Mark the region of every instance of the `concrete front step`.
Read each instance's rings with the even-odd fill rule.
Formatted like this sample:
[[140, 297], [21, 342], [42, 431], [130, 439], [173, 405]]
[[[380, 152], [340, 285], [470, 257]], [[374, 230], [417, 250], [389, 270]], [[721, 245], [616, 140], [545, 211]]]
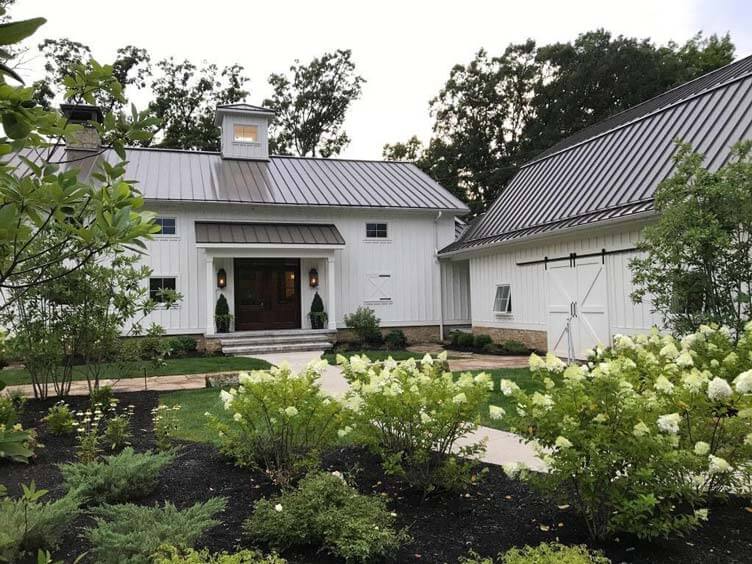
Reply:
[[331, 336], [327, 334], [303, 334], [299, 335], [285, 335], [263, 336], [250, 336], [230, 338], [231, 339], [223, 338], [219, 340], [223, 347], [270, 344], [302, 343], [315, 343], [313, 342], [324, 343], [329, 342]]
[[313, 341], [311, 342], [270, 343], [263, 344], [229, 345], [223, 345], [222, 350], [224, 354], [231, 355], [256, 355], [272, 353], [309, 351], [323, 351], [333, 347], [332, 343], [328, 341]]
[[329, 336], [334, 335], [336, 331], [328, 329], [286, 329], [282, 330], [270, 330], [248, 331], [238, 331], [227, 333], [219, 333], [213, 336], [222, 340], [230, 340], [239, 338], [254, 337], [269, 337], [295, 335], [301, 336], [308, 335], [312, 335]]

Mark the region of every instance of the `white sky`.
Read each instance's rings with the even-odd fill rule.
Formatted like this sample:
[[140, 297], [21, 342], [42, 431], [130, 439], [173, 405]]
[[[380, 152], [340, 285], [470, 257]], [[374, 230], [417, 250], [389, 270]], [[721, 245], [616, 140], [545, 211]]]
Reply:
[[[12, 12], [14, 19], [43, 15], [49, 21], [34, 37], [34, 48], [44, 38], [68, 37], [88, 44], [99, 62], [111, 62], [118, 47], [131, 44], [148, 49], [154, 61], [170, 56], [225, 65], [237, 62], [244, 66], [250, 79], [250, 103], [260, 103], [269, 92], [266, 79], [271, 72], [282, 72], [297, 58], [305, 61], [326, 51], [341, 48], [351, 48], [358, 72], [366, 78], [362, 97], [352, 105], [345, 127], [352, 140], [342, 155], [355, 158], [380, 158], [383, 144], [405, 139], [414, 134], [427, 141], [432, 127], [427, 104], [444, 83], [453, 64], [468, 62], [481, 46], [493, 54], [501, 52], [508, 44], [532, 37], [541, 44], [574, 39], [578, 33], [603, 27], [617, 34], [683, 42], [700, 29], [708, 33], [731, 32], [739, 57], [752, 53], [752, 3], [748, 0], [567, 0], [464, 1], [382, 0], [367, 3], [357, 0], [213, 1], [177, 0], [19, 0]], [[28, 78], [39, 77], [42, 61], [39, 55], [29, 63]]]

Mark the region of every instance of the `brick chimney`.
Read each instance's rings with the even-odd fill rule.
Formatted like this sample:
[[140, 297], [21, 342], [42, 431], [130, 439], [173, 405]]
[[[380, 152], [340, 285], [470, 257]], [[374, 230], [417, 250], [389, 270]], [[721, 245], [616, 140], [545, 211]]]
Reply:
[[98, 151], [101, 147], [101, 140], [98, 132], [93, 123], [103, 123], [103, 114], [99, 106], [79, 104], [61, 104], [60, 109], [62, 113], [68, 120], [69, 124], [75, 124], [83, 126], [77, 131], [69, 135], [66, 139], [67, 148], [70, 149], [84, 151]]

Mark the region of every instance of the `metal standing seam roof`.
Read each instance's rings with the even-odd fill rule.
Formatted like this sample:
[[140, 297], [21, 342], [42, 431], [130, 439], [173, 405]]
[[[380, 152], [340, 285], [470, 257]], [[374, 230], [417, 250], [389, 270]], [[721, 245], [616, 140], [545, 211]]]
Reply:
[[[633, 120], [622, 123], [620, 118], [609, 126], [596, 124], [593, 135], [585, 139], [561, 143], [563, 148], [525, 164], [488, 211], [471, 224], [461, 238], [443, 249], [440, 253], [445, 254], [480, 248], [541, 233], [652, 212], [655, 191], [660, 182], [673, 173], [677, 138], [689, 143], [704, 156], [706, 166], [715, 171], [728, 160], [731, 146], [741, 139], [752, 138], [752, 57], [704, 76], [691, 88], [680, 87], [668, 92], [674, 101], [650, 112], [635, 109]], [[685, 99], [673, 99], [677, 91], [688, 93]], [[709, 85], [704, 91], [698, 91], [697, 84]], [[657, 103], [651, 100], [646, 103], [652, 106]]]
[[[272, 156], [267, 160], [223, 159], [218, 152], [136, 148], [127, 148], [127, 177], [136, 181], [147, 200], [198, 202], [240, 203], [270, 205], [414, 209], [452, 211], [463, 214], [469, 211], [466, 205], [411, 163], [403, 162]], [[86, 174], [96, 165], [96, 158], [86, 158], [75, 163]], [[100, 158], [117, 161], [113, 151], [106, 151]], [[85, 154], [75, 150], [68, 150], [68, 154]]]
[[283, 244], [306, 245], [344, 245], [345, 241], [336, 226], [331, 224], [272, 223], [202, 222], [195, 222], [196, 243], [202, 244]]

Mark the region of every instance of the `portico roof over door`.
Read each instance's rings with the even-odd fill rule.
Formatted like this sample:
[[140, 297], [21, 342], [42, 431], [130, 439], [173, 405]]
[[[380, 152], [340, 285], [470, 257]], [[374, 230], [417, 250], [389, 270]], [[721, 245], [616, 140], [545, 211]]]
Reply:
[[346, 242], [334, 224], [272, 223], [205, 222], [195, 222], [196, 244], [202, 244], [285, 245], [306, 246], [310, 245], [343, 246]]

